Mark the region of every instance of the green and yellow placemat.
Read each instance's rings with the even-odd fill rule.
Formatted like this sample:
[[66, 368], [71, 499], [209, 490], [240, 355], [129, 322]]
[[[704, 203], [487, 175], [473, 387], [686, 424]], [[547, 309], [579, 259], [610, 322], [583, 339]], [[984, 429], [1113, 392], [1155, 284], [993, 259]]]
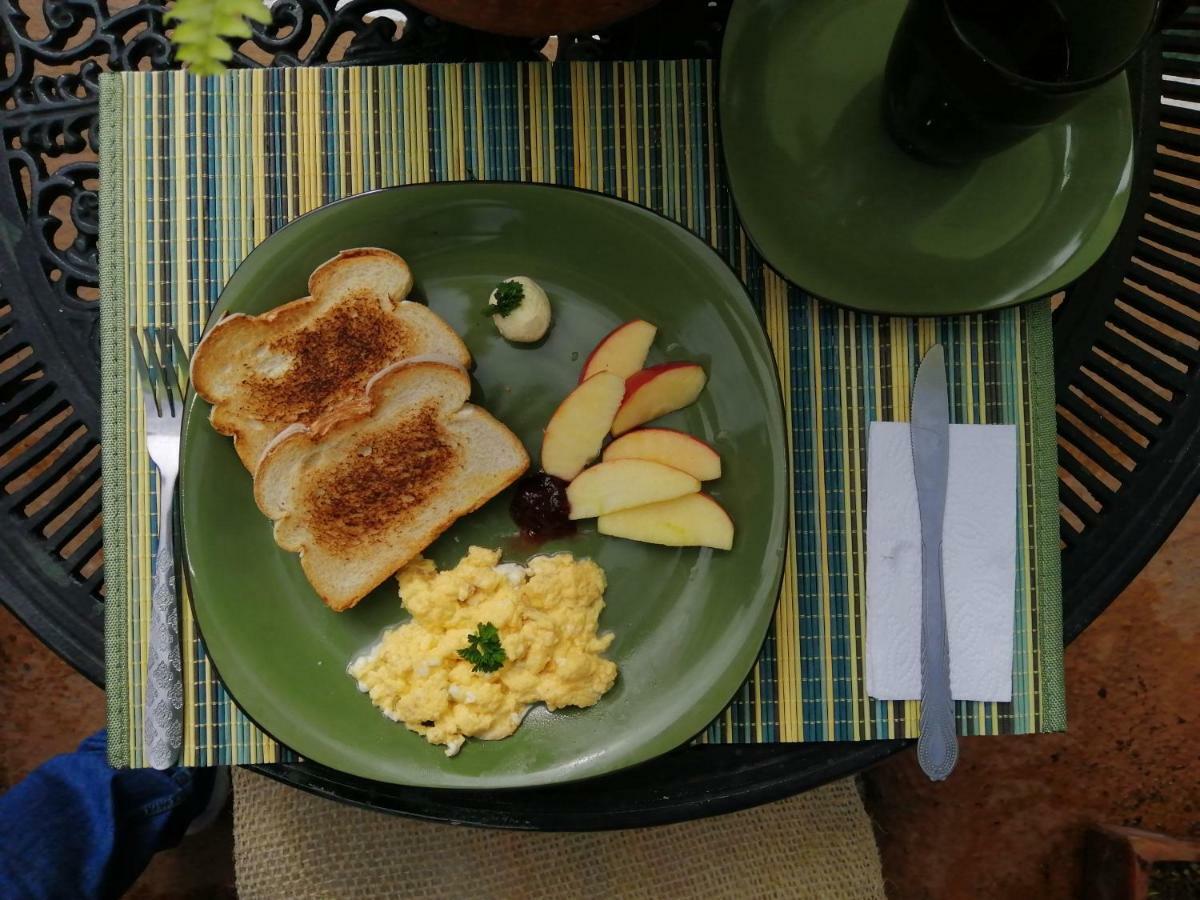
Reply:
[[[1064, 728], [1050, 307], [1044, 302], [986, 315], [939, 319], [885, 318], [859, 314], [812, 300], [764, 266], [739, 225], [724, 175], [716, 119], [716, 72], [708, 61], [552, 64], [517, 63], [243, 71], [201, 80], [179, 72], [108, 74], [102, 80], [101, 131], [104, 518], [107, 583], [107, 665], [109, 744], [114, 765], [143, 765], [141, 721], [152, 552], [157, 531], [153, 477], [139, 424], [140, 401], [128, 357], [128, 326], [171, 322], [195, 343], [227, 278], [257, 243], [295, 217], [332, 200], [376, 187], [442, 180], [496, 179], [564, 184], [613, 194], [655, 209], [696, 232], [732, 263], [758, 306], [781, 372], [794, 466], [788, 561], [779, 607], [757, 665], [725, 712], [698, 737], [709, 743], [852, 740], [917, 736], [917, 703], [873, 701], [864, 690], [866, 435], [869, 420], [906, 418], [917, 360], [935, 340], [948, 345], [955, 421], [1016, 423], [1021, 456], [1013, 703], [958, 703], [963, 734], [1030, 733]], [[289, 757], [240, 712], [215, 676], [186, 603], [183, 612], [186, 717], [183, 761], [190, 765], [269, 762]]]

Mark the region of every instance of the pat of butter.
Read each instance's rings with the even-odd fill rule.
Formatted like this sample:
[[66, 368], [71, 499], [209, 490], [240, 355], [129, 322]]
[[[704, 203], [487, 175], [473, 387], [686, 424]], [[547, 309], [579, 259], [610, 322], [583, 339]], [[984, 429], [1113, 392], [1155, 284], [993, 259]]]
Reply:
[[[492, 318], [502, 336], [509, 341], [521, 343], [531, 343], [540, 340], [546, 333], [550, 326], [552, 313], [549, 300], [544, 290], [528, 276], [514, 276], [501, 282], [515, 282], [522, 286], [523, 296], [519, 304], [507, 315], [493, 314]], [[495, 289], [489, 297], [489, 306], [497, 306], [497, 301]]]

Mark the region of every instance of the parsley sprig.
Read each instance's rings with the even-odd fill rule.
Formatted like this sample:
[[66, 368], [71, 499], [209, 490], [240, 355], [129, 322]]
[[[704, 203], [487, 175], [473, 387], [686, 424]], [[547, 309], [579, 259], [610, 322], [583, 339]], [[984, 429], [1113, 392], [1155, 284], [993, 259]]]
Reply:
[[493, 672], [499, 669], [508, 658], [501, 644], [498, 631], [494, 624], [489, 623], [478, 623], [475, 633], [467, 634], [468, 646], [457, 650], [458, 655], [472, 665], [472, 670], [476, 672]]
[[494, 291], [496, 304], [489, 303], [483, 313], [488, 316], [497, 315], [505, 318], [520, 305], [524, 298], [524, 286], [518, 282], [511, 279], [500, 283]]

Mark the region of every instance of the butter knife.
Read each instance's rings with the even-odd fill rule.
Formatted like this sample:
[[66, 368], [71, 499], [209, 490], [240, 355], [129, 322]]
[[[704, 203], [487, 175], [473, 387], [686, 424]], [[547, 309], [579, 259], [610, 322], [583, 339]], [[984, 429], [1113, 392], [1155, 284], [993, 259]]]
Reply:
[[958, 755], [954, 704], [951, 696], [949, 655], [942, 567], [942, 540], [949, 462], [949, 416], [944, 349], [939, 343], [929, 350], [920, 364], [913, 393], [910, 430], [921, 530], [922, 590], [921, 664], [922, 682], [918, 761], [923, 770], [932, 781], [945, 780], [954, 768]]

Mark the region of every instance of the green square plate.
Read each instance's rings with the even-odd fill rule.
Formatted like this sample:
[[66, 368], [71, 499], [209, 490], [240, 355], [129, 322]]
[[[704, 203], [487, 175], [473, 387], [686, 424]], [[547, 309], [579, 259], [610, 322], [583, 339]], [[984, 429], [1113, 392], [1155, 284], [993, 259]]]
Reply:
[[[193, 397], [186, 412], [181, 478], [181, 515], [190, 594], [208, 653], [237, 703], [260, 727], [304, 757], [361, 777], [408, 785], [481, 788], [548, 784], [598, 775], [649, 759], [692, 738], [723, 709], [755, 662], [774, 608], [784, 563], [789, 464], [777, 375], [761, 324], [739, 279], [711, 249], [690, 232], [648, 210], [605, 196], [565, 188], [495, 183], [461, 183], [402, 187], [351, 197], [303, 216], [271, 236], [246, 259], [227, 285], [212, 320], [227, 312], [259, 313], [305, 294], [309, 272], [343, 248], [368, 245], [390, 248], [407, 258], [416, 277], [415, 293], [460, 332], [475, 358], [473, 398], [511, 427], [537, 459], [543, 425], [577, 378], [582, 361], [598, 340], [620, 322], [640, 316], [660, 326], [651, 360], [700, 360], [711, 378], [698, 403], [662, 421], [710, 441], [722, 453], [726, 473], [711, 489], [737, 523], [732, 552], [658, 547], [598, 536], [587, 522], [579, 535], [534, 549], [522, 544], [507, 513], [508, 493], [455, 524], [428, 552], [440, 566], [453, 566], [471, 544], [504, 548], [506, 560], [522, 562], [533, 552], [567, 551], [598, 561], [609, 577], [601, 626], [617, 635], [608, 655], [621, 667], [617, 684], [594, 708], [553, 713], [537, 707], [514, 736], [498, 742], [470, 741], [454, 759], [379, 713], [344, 670], [387, 627], [405, 619], [393, 579], [345, 614], [329, 611], [309, 588], [296, 558], [275, 546], [270, 523], [253, 504], [250, 479], [227, 440], [211, 429], [207, 404]], [[541, 345], [525, 349], [504, 342], [480, 310], [499, 279], [527, 273], [545, 287], [556, 309], [553, 330]]]
[[743, 226], [768, 262], [791, 281], [820, 297], [855, 308], [897, 315], [954, 314], [991, 309], [1048, 295], [1079, 277], [1105, 250], [1118, 229], [1131, 189], [1133, 146], [1129, 91], [1124, 75], [1108, 82], [1056, 122], [1018, 144], [975, 165], [956, 168], [930, 166], [909, 157], [888, 137], [882, 121], [882, 72], [906, 0], [735, 0], [721, 51], [720, 128], [731, 187]]

